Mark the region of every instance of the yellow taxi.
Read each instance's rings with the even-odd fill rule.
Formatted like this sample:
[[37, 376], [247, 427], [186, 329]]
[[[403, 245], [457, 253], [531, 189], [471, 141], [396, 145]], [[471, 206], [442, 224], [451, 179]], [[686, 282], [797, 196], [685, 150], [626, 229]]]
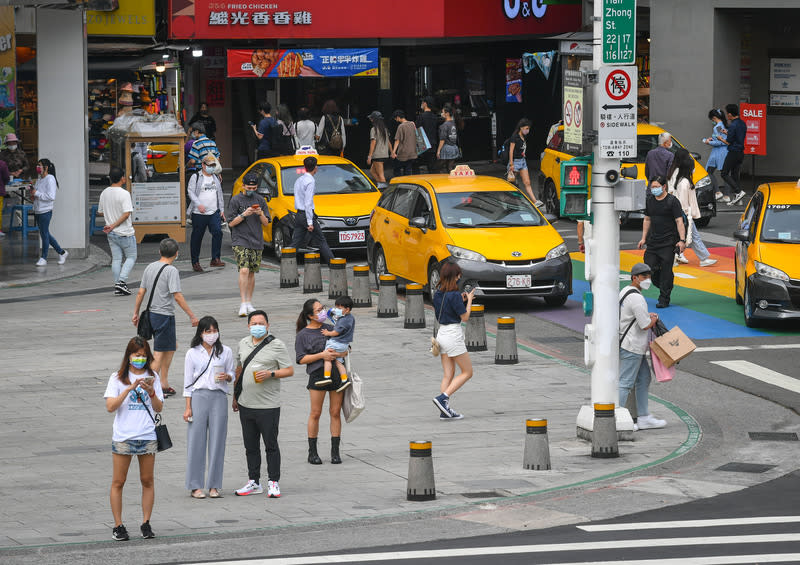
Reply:
[[[540, 168], [540, 182], [541, 190], [539, 197], [544, 204], [544, 212], [559, 216], [559, 200], [561, 192], [561, 184], [560, 163], [571, 159], [576, 156], [565, 152], [563, 148], [563, 125], [559, 127], [541, 155]], [[716, 200], [712, 184], [707, 172], [698, 161], [700, 154], [692, 153], [695, 163], [693, 179], [701, 215], [695, 222], [698, 227], [705, 227], [716, 214]], [[652, 124], [641, 123], [637, 125], [637, 156], [622, 160], [623, 166], [634, 164], [638, 170], [637, 178], [646, 180], [644, 174], [646, 154], [658, 145], [658, 135], [666, 130]], [[644, 218], [643, 212], [623, 212], [622, 220]], [[671, 148], [673, 152], [679, 147], [686, 147], [673, 136], [673, 144]]]
[[321, 156], [312, 151], [301, 149], [294, 155], [261, 159], [253, 163], [234, 183], [233, 195], [243, 192], [242, 179], [248, 173], [255, 173], [259, 179], [257, 191], [267, 202], [271, 223], [263, 228], [265, 244], [270, 245], [278, 257], [281, 249], [291, 243], [296, 209], [294, 205], [294, 183], [305, 171], [302, 160], [311, 154], [318, 159], [314, 205], [324, 237], [332, 251], [365, 248], [370, 216], [380, 196], [380, 192], [368, 177], [351, 161], [337, 156]]
[[463, 271], [461, 285], [475, 288], [477, 296], [540, 296], [551, 306], [563, 305], [572, 291], [572, 266], [564, 240], [523, 193], [505, 180], [486, 176], [477, 176], [467, 166], [461, 165], [449, 174], [394, 177], [384, 191], [372, 216], [367, 246], [368, 259], [377, 281], [381, 274], [390, 273], [406, 280], [426, 285], [432, 295], [439, 280], [439, 271], [444, 261], [456, 261]]
[[744, 318], [747, 326], [753, 327], [765, 320], [800, 319], [800, 181], [761, 184], [752, 197], [741, 217], [733, 238], [737, 240], [735, 256], [735, 293], [737, 304], [744, 304]]
[[146, 158], [146, 163], [151, 175], [155, 173], [163, 174], [176, 173], [179, 171], [178, 164], [181, 153], [181, 149], [178, 144], [170, 143], [148, 143]]

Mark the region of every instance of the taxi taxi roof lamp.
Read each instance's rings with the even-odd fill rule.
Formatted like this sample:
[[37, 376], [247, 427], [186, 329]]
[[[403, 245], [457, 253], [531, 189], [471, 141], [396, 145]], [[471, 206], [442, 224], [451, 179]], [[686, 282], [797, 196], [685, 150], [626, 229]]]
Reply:
[[296, 150], [295, 155], [316, 155], [319, 153], [313, 147], [307, 145], [303, 146], [302, 146]]

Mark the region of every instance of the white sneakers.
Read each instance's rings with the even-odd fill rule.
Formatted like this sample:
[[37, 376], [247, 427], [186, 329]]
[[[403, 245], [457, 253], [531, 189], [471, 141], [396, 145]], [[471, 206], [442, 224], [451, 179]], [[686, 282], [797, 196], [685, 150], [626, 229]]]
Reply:
[[717, 260], [709, 258], [706, 259], [701, 261], [700, 261], [699, 265], [702, 267], [707, 267], [713, 265], [717, 263]]
[[45, 259], [40, 257], [36, 264], [34, 264], [38, 267], [46, 266], [47, 264], [47, 260]]
[[681, 253], [676, 255], [676, 261], [683, 264], [688, 264], [689, 260], [687, 259], [683, 253]]
[[252, 304], [252, 303], [249, 302], [245, 304], [246, 308], [247, 314], [248, 315], [254, 311], [255, 311], [255, 309]]
[[666, 421], [661, 419], [657, 418], [651, 414], [642, 416], [638, 416], [636, 424], [639, 430], [664, 428], [666, 425]]
[[253, 480], [249, 480], [247, 484], [241, 488], [235, 491], [236, 496], [245, 496], [253, 494], [259, 494], [263, 493], [263, 489], [260, 484]]
[[273, 481], [269, 480], [268, 485], [267, 496], [270, 498], [280, 498], [281, 495], [279, 486], [278, 481]]
[[745, 191], [741, 190], [736, 194], [734, 196], [730, 201], [731, 202], [727, 202], [727, 205], [731, 206], [736, 204], [744, 198], [746, 194]]
[[64, 250], [64, 253], [59, 256], [58, 263], [59, 265], [63, 265], [66, 261], [69, 254], [68, 251]]
[[248, 315], [247, 303], [242, 303], [239, 310], [238, 315], [240, 317], [244, 317]]

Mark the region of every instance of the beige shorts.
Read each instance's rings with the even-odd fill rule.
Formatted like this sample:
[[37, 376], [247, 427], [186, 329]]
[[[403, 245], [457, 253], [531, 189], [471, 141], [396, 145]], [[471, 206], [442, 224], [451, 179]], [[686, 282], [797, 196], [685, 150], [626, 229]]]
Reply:
[[450, 357], [456, 357], [467, 352], [464, 336], [460, 323], [453, 324], [441, 325], [437, 334], [436, 338], [440, 345], [442, 355], [446, 355]]

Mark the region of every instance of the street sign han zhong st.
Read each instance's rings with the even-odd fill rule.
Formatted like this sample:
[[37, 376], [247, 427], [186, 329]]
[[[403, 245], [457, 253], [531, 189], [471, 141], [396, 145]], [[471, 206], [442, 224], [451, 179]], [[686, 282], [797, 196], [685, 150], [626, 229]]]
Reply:
[[599, 77], [598, 116], [598, 150], [600, 158], [631, 158], [636, 156], [637, 152], [637, 66], [626, 66], [624, 67], [601, 67]]
[[603, 64], [627, 65], [635, 63], [636, 27], [636, 0], [603, 0], [603, 15], [602, 27], [603, 31], [602, 44], [602, 58]]

